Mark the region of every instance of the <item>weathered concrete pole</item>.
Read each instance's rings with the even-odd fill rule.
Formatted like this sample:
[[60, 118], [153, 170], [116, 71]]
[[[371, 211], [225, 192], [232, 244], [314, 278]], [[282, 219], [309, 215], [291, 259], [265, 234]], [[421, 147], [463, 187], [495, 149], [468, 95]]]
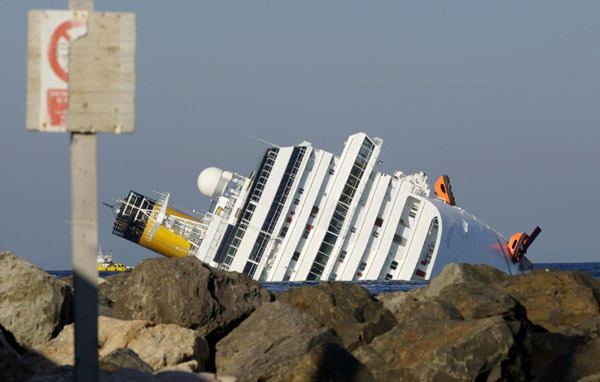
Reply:
[[74, 317], [75, 321], [75, 373], [76, 381], [98, 381], [98, 344], [97, 311], [98, 298], [97, 293], [97, 280], [98, 276], [96, 259], [98, 248], [97, 213], [97, 175], [96, 152], [96, 135], [91, 133], [71, 133], [71, 152], [72, 240], [72, 260], [74, 273], [75, 307]]
[[[98, 347], [97, 306], [98, 302], [97, 287], [98, 272], [96, 259], [98, 247], [97, 188], [97, 163], [96, 134], [72, 132], [70, 145], [71, 159], [72, 261], [74, 274], [75, 306], [74, 318], [75, 324], [75, 381], [80, 382], [97, 382], [99, 378], [98, 355]], [[93, 11], [93, 1], [70, 1], [69, 6], [70, 10], [86, 10], [90, 16]]]

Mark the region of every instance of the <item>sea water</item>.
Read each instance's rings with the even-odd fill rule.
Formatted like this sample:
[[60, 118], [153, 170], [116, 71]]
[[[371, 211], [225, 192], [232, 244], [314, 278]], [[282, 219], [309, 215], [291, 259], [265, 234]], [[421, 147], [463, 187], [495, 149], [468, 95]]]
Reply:
[[[425, 285], [429, 282], [423, 281], [364, 281], [352, 282], [364, 287], [374, 294], [386, 293], [397, 291], [408, 291]], [[545, 268], [568, 271], [578, 270], [587, 272], [596, 278], [600, 280], [600, 262], [588, 262], [584, 263], [542, 263], [534, 264], [534, 268], [539, 269]], [[263, 286], [272, 292], [283, 292], [290, 288], [303, 286], [318, 285], [319, 282], [313, 281], [306, 281], [304, 282], [270, 282], [262, 283]], [[72, 270], [51, 270], [47, 272], [58, 278], [66, 277], [73, 274]], [[99, 272], [99, 277], [104, 277], [121, 272]]]

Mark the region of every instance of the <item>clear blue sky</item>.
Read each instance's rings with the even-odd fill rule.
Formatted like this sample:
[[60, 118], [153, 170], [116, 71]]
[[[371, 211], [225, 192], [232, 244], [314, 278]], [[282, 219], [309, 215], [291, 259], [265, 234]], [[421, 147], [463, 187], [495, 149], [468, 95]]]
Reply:
[[[132, 189], [151, 196], [151, 190], [168, 191], [176, 203], [190, 209], [205, 209], [209, 202], [196, 190], [196, 176], [205, 167], [216, 166], [245, 175], [251, 172], [266, 146], [241, 134], [246, 132], [283, 146], [309, 141], [315, 146], [339, 154], [348, 135], [361, 131], [384, 139], [382, 171], [427, 172], [431, 185], [440, 174], [450, 174], [457, 203], [509, 237], [516, 232], [528, 232], [538, 223], [544, 230], [528, 253], [534, 262], [600, 261], [597, 238], [600, 124], [600, 1], [594, 1], [350, 1], [240, 1], [97, 1], [95, 10], [137, 13], [137, 65], [136, 134], [98, 136], [99, 202], [122, 198]], [[45, 269], [71, 269], [70, 230], [69, 135], [25, 131], [27, 9], [66, 9], [68, 1], [39, 1], [4, 1], [0, 3], [0, 197], [0, 250], [11, 250]], [[112, 249], [116, 260], [132, 265], [146, 257], [159, 256], [111, 234], [113, 213], [99, 205], [99, 240], [104, 249]]]

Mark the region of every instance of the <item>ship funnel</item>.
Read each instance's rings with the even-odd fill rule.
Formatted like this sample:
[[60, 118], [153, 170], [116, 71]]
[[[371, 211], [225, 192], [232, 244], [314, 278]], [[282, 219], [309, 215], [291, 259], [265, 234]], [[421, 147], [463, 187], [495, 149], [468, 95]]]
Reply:
[[202, 171], [198, 176], [197, 185], [201, 193], [211, 199], [222, 195], [228, 183], [233, 177], [233, 173], [222, 170], [216, 167], [209, 167]]

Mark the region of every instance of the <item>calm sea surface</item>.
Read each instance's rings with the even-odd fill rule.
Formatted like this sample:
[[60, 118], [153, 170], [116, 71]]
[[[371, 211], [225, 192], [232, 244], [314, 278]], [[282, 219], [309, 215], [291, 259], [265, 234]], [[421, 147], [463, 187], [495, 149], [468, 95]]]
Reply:
[[[371, 293], [376, 294], [397, 291], [408, 291], [426, 285], [428, 282], [406, 281], [361, 281], [355, 283], [368, 289]], [[569, 271], [574, 270], [578, 270], [587, 272], [600, 280], [600, 262], [589, 262], [587, 263], [543, 263], [535, 264], [535, 268], [550, 268]], [[292, 287], [296, 287], [310, 285], [317, 285], [319, 282], [271, 282], [261, 284], [272, 292], [282, 292]], [[72, 270], [51, 270], [47, 272], [58, 278], [60, 278], [72, 275]], [[100, 272], [100, 277], [105, 277], [119, 272]]]

